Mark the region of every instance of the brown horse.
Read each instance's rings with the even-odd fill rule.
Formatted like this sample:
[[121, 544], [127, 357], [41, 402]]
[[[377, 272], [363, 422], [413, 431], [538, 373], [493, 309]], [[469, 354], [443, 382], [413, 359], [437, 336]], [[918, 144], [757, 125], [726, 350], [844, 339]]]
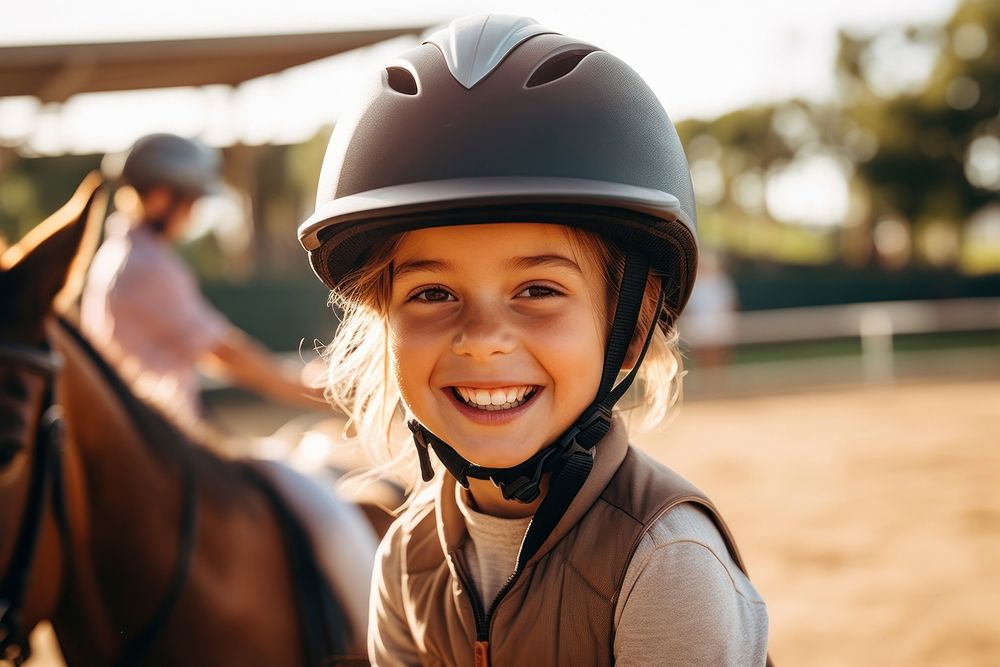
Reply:
[[[88, 180], [70, 203], [0, 257], [0, 659], [18, 664], [25, 658], [28, 632], [42, 619], [49, 619], [69, 665], [325, 665], [363, 654], [368, 583], [376, 537], [355, 507], [335, 500], [287, 470], [258, 467], [217, 457], [191, 441], [163, 417], [134, 397], [116, 374], [67, 320], [53, 315], [53, 307], [98, 208], [99, 181]], [[295, 517], [300, 506], [307, 506], [326, 523], [312, 532]], [[309, 548], [323, 541], [339, 560], [332, 569]], [[275, 489], [276, 477], [298, 491], [291, 500]]]

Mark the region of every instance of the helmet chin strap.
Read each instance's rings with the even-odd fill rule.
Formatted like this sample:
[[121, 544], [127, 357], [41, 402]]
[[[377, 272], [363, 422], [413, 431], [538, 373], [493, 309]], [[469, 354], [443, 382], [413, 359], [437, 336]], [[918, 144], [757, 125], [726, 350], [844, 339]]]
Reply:
[[[414, 419], [407, 424], [413, 434], [424, 481], [429, 481], [434, 475], [428, 450], [432, 449], [448, 471], [465, 487], [469, 486], [468, 478], [489, 479], [500, 489], [505, 499], [529, 504], [539, 497], [542, 478], [546, 473], [557, 472], [572, 458], [577, 459], [581, 456], [592, 459], [592, 449], [610, 430], [613, 407], [632, 384], [648, 348], [657, 325], [655, 319], [647, 332], [641, 352], [630, 372], [615, 386], [615, 381], [624, 362], [638, 322], [649, 266], [643, 255], [629, 252], [626, 256], [625, 268], [611, 332], [606, 347], [602, 377], [595, 399], [575, 423], [553, 442], [520, 464], [507, 468], [492, 468], [475, 465], [463, 457], [452, 447]], [[660, 289], [657, 312], [663, 307], [664, 291]], [[583, 477], [589, 474], [589, 464]]]

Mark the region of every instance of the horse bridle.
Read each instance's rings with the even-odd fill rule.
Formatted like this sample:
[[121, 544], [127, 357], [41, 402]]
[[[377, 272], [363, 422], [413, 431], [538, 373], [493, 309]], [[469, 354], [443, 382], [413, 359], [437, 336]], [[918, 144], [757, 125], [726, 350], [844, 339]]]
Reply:
[[[28, 634], [22, 626], [22, 604], [40, 535], [46, 497], [49, 489], [67, 563], [71, 563], [71, 538], [63, 482], [62, 454], [64, 429], [61, 408], [54, 400], [55, 379], [61, 367], [61, 358], [54, 352], [16, 343], [0, 342], [0, 361], [26, 367], [29, 371], [43, 375], [45, 379], [42, 414], [36, 432], [32, 473], [25, 510], [9, 565], [0, 583], [0, 663], [8, 662], [18, 667], [31, 655]], [[182, 474], [182, 502], [178, 554], [167, 589], [158, 603], [151, 618], [141, 630], [133, 635], [114, 664], [118, 667], [128, 667], [140, 663], [169, 619], [184, 587], [193, 555], [197, 524], [198, 492], [193, 472], [186, 466]]]
[[54, 380], [61, 365], [59, 357], [53, 352], [15, 343], [1, 342], [0, 347], [0, 361], [11, 362], [45, 378], [42, 412], [36, 430], [31, 476], [26, 503], [11, 559], [0, 585], [0, 659], [19, 666], [29, 657], [30, 649], [27, 633], [22, 626], [22, 606], [31, 568], [34, 562], [40, 535], [46, 497], [51, 489], [54, 511], [63, 541], [64, 549], [69, 550], [69, 530], [61, 479], [62, 474], [61, 457], [63, 428], [60, 407], [53, 402]]

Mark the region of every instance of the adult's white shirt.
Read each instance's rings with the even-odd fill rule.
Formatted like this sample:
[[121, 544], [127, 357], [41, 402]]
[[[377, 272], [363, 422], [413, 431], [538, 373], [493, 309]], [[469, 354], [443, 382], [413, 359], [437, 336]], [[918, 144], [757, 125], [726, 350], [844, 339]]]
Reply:
[[196, 361], [225, 337], [230, 327], [227, 319], [205, 300], [191, 271], [166, 240], [143, 225], [136, 225], [117, 212], [107, 220], [108, 237], [97, 252], [89, 270], [81, 305], [81, 325], [84, 332], [101, 351], [117, 364], [139, 394], [175, 415], [195, 417], [200, 413], [199, 380], [195, 365]]

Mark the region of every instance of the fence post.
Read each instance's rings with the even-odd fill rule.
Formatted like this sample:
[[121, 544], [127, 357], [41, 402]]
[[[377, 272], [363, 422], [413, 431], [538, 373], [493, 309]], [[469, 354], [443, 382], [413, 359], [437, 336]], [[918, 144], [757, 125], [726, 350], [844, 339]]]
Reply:
[[859, 319], [859, 334], [861, 342], [863, 375], [866, 382], [882, 382], [891, 381], [894, 376], [893, 321], [887, 308], [876, 306], [862, 308]]

